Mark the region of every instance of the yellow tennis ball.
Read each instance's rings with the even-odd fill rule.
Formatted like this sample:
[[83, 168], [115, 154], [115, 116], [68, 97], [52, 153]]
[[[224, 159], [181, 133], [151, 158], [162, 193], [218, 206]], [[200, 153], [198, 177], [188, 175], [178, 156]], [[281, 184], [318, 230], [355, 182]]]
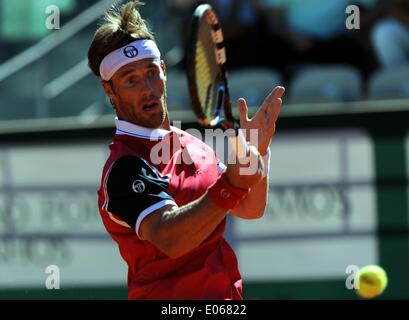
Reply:
[[358, 280], [359, 287], [356, 292], [363, 298], [372, 298], [377, 296], [381, 294], [385, 289], [387, 285], [388, 281], [387, 275], [384, 269], [379, 266], [375, 265], [369, 265], [360, 269], [357, 276]]

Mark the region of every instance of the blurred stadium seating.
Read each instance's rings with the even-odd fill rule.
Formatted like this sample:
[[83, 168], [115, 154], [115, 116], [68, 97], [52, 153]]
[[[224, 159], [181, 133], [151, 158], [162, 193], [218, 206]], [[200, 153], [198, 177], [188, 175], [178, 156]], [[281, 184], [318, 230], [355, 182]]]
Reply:
[[228, 76], [230, 93], [232, 102], [234, 105], [238, 98], [244, 97], [246, 99], [248, 106], [256, 106], [261, 104], [273, 87], [283, 84], [281, 75], [277, 72], [266, 68], [245, 68], [237, 70], [237, 69], [230, 72]]
[[403, 66], [377, 70], [371, 77], [369, 81], [368, 88], [368, 93], [369, 99], [409, 99], [409, 65]]
[[169, 110], [180, 109], [191, 110], [188, 90], [187, 83], [187, 79], [185, 73], [181, 70], [173, 68], [168, 69], [166, 74], [167, 78], [167, 86], [168, 104]]
[[[0, 35], [4, 40], [4, 46], [10, 50], [3, 50], [3, 60], [0, 66], [0, 104], [7, 107], [0, 108], [0, 119], [4, 120], [79, 116], [90, 112], [96, 115], [112, 114], [112, 109], [100, 88], [98, 79], [92, 75], [86, 65], [86, 53], [97, 22], [104, 8], [108, 7], [113, 2], [108, 0], [78, 2], [74, 0], [58, 0], [58, 4], [61, 8], [61, 30], [48, 31], [39, 22], [45, 14], [38, 16], [38, 2], [30, 0], [23, 7], [21, 1], [15, 1], [3, 12], [6, 19], [2, 22]], [[369, 99], [408, 98], [408, 67], [375, 71], [367, 84], [359, 71], [348, 65], [312, 65], [303, 68], [297, 72], [285, 84], [282, 75], [276, 71], [266, 67], [234, 69], [229, 71], [230, 92], [233, 104], [237, 98], [243, 96], [251, 107], [260, 104], [270, 89], [276, 85], [285, 85], [287, 89], [285, 104], [295, 104], [337, 102], [341, 103]], [[183, 50], [178, 27], [181, 18], [177, 16], [168, 19], [169, 9], [164, 1], [150, 1], [148, 5], [142, 8], [142, 12], [154, 30], [165, 59], [168, 64], [168, 94], [170, 110], [187, 110], [189, 105], [185, 73], [178, 64]], [[31, 11], [37, 13], [32, 24], [27, 24], [25, 28], [15, 23], [17, 17], [29, 15]], [[24, 50], [18, 55], [4, 57], [4, 52], [13, 52], [19, 48]], [[5, 6], [6, 1], [2, 0], [1, 4]], [[47, 3], [42, 3], [42, 10]]]
[[[26, 2], [20, 0], [10, 3], [10, 8], [6, 11], [9, 15], [7, 21], [3, 21], [0, 36], [0, 42], [12, 52], [18, 47], [22, 51], [13, 56], [7, 55], [1, 56], [0, 64], [0, 120], [66, 117], [81, 116], [92, 112], [95, 116], [114, 113], [102, 90], [98, 78], [92, 75], [87, 65], [86, 56], [98, 20], [105, 9], [112, 5], [113, 1], [109, 0], [76, 2], [75, 0], [63, 0], [43, 2], [40, 7], [38, 2], [30, 0]], [[151, 1], [149, 6], [142, 7], [142, 11], [150, 25], [154, 26], [160, 46], [165, 54], [176, 46], [166, 32], [171, 32], [174, 24], [165, 19], [167, 13], [165, 4], [161, 1]], [[43, 9], [49, 4], [57, 4], [61, 10], [61, 30], [46, 30], [44, 23], [46, 16]], [[185, 95], [171, 94], [171, 105], [174, 100], [177, 106], [187, 106]], [[26, 17], [30, 16], [30, 11], [35, 13], [33, 25], [29, 24], [22, 26], [14, 21], [20, 21]], [[176, 72], [174, 85], [177, 90], [184, 89], [182, 76], [180, 72]], [[6, 1], [2, 0], [1, 5], [5, 6]], [[119, 3], [124, 1], [115, 1]]]
[[352, 67], [335, 65], [336, 66], [315, 66], [307, 67], [297, 73], [289, 86], [289, 103], [304, 103], [327, 102], [341, 102], [356, 101], [361, 99], [362, 91], [362, 81], [360, 73]]

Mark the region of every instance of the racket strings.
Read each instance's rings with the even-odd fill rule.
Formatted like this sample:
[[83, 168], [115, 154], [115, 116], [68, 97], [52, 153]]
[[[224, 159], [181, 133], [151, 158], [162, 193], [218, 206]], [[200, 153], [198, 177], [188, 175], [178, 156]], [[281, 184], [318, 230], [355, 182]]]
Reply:
[[211, 117], [213, 102], [213, 98], [214, 94], [212, 85], [214, 80], [212, 78], [211, 69], [209, 63], [209, 59], [206, 53], [205, 47], [202, 41], [198, 41], [196, 47], [196, 59], [195, 63], [196, 73], [196, 79], [199, 97], [201, 105], [204, 107], [204, 112], [207, 117]]
[[188, 56], [188, 75], [190, 83], [189, 88], [192, 100], [192, 107], [198, 118], [205, 125], [218, 123], [220, 119], [225, 118], [222, 113], [229, 114], [228, 109], [230, 105], [227, 82], [224, 66], [226, 58], [223, 35], [222, 31], [215, 14], [209, 5], [202, 5], [197, 8], [194, 15], [192, 35], [189, 45]]

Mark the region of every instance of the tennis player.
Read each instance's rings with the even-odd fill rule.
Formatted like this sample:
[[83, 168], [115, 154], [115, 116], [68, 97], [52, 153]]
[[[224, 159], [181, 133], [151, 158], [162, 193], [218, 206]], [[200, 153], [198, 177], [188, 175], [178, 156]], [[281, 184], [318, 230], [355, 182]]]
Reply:
[[[244, 219], [256, 219], [262, 217], [266, 206], [268, 190], [269, 145], [275, 130], [275, 123], [279, 114], [284, 87], [276, 87], [267, 97], [254, 117], [250, 120], [247, 115], [248, 110], [244, 98], [238, 101], [241, 127], [245, 129], [259, 129], [258, 146], [250, 146], [246, 156], [248, 161], [256, 161], [257, 169], [251, 174], [241, 175], [239, 170], [246, 166], [239, 161], [224, 165], [218, 161], [214, 151], [200, 140], [170, 124], [166, 101], [166, 70], [154, 38], [137, 9], [142, 3], [138, 1], [131, 1], [119, 8], [107, 10], [104, 22], [96, 32], [88, 52], [89, 65], [95, 75], [102, 79], [102, 86], [116, 111], [116, 133], [110, 146], [110, 155], [104, 167], [98, 197], [99, 211], [106, 229], [118, 246], [121, 255], [128, 265], [128, 299], [242, 299], [242, 281], [235, 254], [223, 237], [228, 213]], [[159, 144], [171, 147], [169, 160], [158, 164], [152, 158], [152, 150]]]

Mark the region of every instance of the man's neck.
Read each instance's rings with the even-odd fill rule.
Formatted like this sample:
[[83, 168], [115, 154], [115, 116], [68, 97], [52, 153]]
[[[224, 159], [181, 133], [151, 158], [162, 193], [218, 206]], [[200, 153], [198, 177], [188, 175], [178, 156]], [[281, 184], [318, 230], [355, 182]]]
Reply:
[[162, 129], [170, 131], [170, 126], [169, 115], [167, 112], [166, 115], [165, 119], [160, 127]]
[[117, 115], [117, 119], [119, 120], [128, 122], [139, 126], [142, 127], [149, 129], [163, 129], [169, 131], [170, 131], [170, 126], [169, 115], [170, 114], [166, 113], [165, 119], [161, 125], [159, 127], [153, 128], [146, 127], [137, 123], [135, 123], [133, 122], [122, 118]]

